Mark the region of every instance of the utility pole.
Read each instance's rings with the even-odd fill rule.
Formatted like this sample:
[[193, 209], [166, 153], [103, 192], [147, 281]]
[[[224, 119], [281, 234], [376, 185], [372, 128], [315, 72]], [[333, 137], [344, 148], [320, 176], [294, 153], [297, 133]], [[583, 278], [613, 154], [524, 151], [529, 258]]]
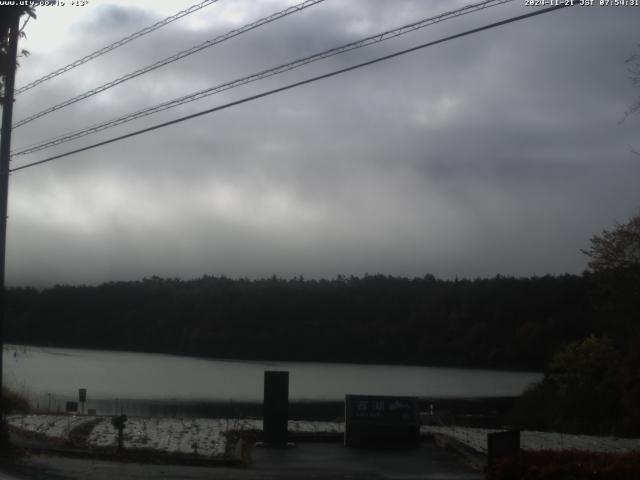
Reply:
[[[9, 173], [10, 150], [12, 127], [12, 117], [14, 98], [14, 87], [16, 66], [20, 11], [12, 9], [6, 9], [11, 13], [7, 69], [5, 74], [4, 85], [4, 95], [2, 111], [2, 123], [0, 135], [0, 406], [3, 402], [2, 388], [3, 384], [3, 374], [4, 328], [6, 307], [5, 282], [6, 230], [7, 224]], [[4, 417], [4, 409], [1, 416]]]

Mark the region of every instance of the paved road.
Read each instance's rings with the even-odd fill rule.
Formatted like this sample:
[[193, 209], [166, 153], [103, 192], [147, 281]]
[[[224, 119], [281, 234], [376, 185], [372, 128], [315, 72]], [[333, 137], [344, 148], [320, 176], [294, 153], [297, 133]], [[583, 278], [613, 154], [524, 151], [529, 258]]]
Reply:
[[286, 450], [268, 449], [254, 449], [252, 456], [253, 462], [248, 468], [198, 467], [126, 463], [36, 455], [22, 460], [8, 470], [11, 474], [5, 477], [0, 472], [0, 480], [71, 480], [80, 479], [102, 480], [183, 479], [195, 480], [204, 479], [255, 480], [307, 478], [318, 480], [341, 479], [371, 479], [480, 480], [483, 476], [461, 464], [455, 455], [430, 443], [422, 443], [420, 447], [409, 451], [385, 451], [348, 449], [337, 443], [303, 443], [294, 448]]
[[21, 480], [21, 477], [17, 477], [13, 475], [0, 472], [0, 480]]

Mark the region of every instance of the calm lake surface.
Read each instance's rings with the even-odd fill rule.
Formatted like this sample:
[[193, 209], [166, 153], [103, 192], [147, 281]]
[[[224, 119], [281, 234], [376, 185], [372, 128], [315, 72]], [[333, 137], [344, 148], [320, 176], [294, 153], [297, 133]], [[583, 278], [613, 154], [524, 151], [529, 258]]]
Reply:
[[193, 402], [261, 402], [263, 393], [263, 371], [268, 370], [286, 370], [290, 372], [290, 400], [311, 401], [342, 401], [345, 394], [402, 395], [437, 398], [476, 398], [520, 395], [529, 383], [541, 380], [541, 374], [533, 372], [517, 372], [435, 367], [292, 362], [216, 360], [157, 354], [17, 346], [7, 345], [4, 351], [4, 376], [6, 384], [41, 403], [77, 399], [78, 388], [87, 388], [89, 400], [135, 400]]

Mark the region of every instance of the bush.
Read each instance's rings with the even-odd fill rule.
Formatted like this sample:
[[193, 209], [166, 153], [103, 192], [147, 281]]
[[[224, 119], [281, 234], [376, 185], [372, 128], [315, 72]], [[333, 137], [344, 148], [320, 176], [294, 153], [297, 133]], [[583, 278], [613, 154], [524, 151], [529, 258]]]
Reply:
[[2, 388], [2, 400], [0, 404], [0, 456], [4, 456], [10, 451], [9, 446], [9, 431], [7, 422], [5, 420], [4, 416], [9, 413], [25, 413], [29, 412], [30, 408], [29, 404], [26, 398], [16, 393], [5, 388]]
[[513, 413], [512, 420], [519, 428], [564, 431], [576, 433], [609, 434], [620, 429], [622, 417], [622, 406], [617, 378], [621, 363], [620, 356], [609, 339], [605, 337], [600, 338], [593, 335], [582, 340], [570, 343], [555, 354], [546, 371], [542, 382], [529, 388], [519, 400]]
[[602, 453], [567, 451], [542, 451], [532, 452], [522, 451], [518, 456], [500, 461], [486, 470], [486, 480], [587, 480], [637, 480], [640, 476], [640, 452], [616, 453]]
[[2, 403], [0, 407], [3, 414], [14, 413], [26, 413], [30, 411], [30, 406], [26, 398], [13, 391], [3, 388], [2, 391]]

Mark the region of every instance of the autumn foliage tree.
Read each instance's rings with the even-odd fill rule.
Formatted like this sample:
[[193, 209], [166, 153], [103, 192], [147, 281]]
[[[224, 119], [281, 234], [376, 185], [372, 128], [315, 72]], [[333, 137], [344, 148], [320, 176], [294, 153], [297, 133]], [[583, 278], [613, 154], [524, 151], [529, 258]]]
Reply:
[[613, 229], [605, 230], [591, 238], [591, 247], [583, 252], [589, 257], [589, 274], [593, 279], [594, 290], [592, 296], [594, 305], [598, 312], [602, 331], [611, 330], [616, 332], [614, 339], [619, 345], [622, 351], [629, 351], [635, 338], [640, 336], [640, 326], [637, 321], [640, 316], [640, 211], [625, 223], [618, 223]]
[[[640, 45], [638, 45], [635, 53], [628, 58], [626, 62], [632, 83], [635, 88], [640, 88]], [[630, 106], [627, 112], [627, 115], [640, 113], [640, 97], [638, 97]]]
[[632, 270], [636, 272], [640, 267], [640, 211], [626, 223], [621, 224], [617, 224], [615, 228], [611, 230], [603, 230], [600, 235], [594, 235], [591, 239], [591, 247], [587, 250], [582, 251], [590, 258], [589, 265], [590, 269], [597, 273], [609, 271], [613, 270], [618, 271]]

